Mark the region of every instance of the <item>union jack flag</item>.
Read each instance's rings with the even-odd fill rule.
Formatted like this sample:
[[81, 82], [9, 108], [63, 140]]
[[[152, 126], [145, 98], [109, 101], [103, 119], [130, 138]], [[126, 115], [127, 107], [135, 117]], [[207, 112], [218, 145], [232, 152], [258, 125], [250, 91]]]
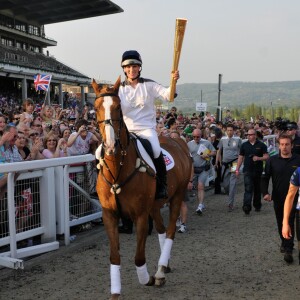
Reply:
[[42, 74], [36, 74], [38, 75], [34, 75], [34, 83], [36, 91], [41, 90], [43, 90], [47, 92], [49, 88], [52, 75]]
[[172, 162], [172, 160], [168, 157], [170, 156], [164, 155], [163, 154], [164, 158], [164, 159], [166, 166], [170, 165]]

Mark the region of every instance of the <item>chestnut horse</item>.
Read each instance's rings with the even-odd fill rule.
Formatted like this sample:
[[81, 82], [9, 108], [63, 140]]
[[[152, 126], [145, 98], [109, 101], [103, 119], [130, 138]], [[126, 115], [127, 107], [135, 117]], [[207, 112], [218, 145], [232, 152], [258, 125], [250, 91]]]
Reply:
[[[165, 137], [160, 138], [161, 146], [171, 154], [174, 159], [175, 165], [167, 174], [169, 199], [165, 200], [155, 200], [156, 183], [155, 172], [141, 172], [139, 166], [140, 159], [133, 141], [123, 120], [120, 100], [118, 92], [121, 81], [119, 77], [114, 86], [105, 86], [100, 88], [94, 79], [92, 85], [96, 94], [95, 109], [98, 126], [103, 140], [101, 145], [96, 152], [96, 156], [99, 160], [99, 172], [96, 189], [102, 206], [102, 215], [104, 224], [110, 243], [110, 257], [111, 299], [119, 299], [121, 292], [119, 241], [118, 224], [121, 215], [131, 218], [135, 224], [137, 241], [135, 257], [135, 264], [139, 282], [144, 285], [163, 285], [165, 281], [165, 271], [168, 264], [176, 229], [176, 221], [179, 215], [182, 201], [184, 197], [191, 173], [192, 163], [186, 143], [181, 139], [173, 139]], [[155, 227], [158, 233], [161, 253], [158, 264], [158, 269], [154, 277], [149, 275], [146, 264], [145, 251], [146, 239], [148, 235], [148, 217], [150, 213], [155, 223]], [[167, 202], [169, 202], [169, 223], [166, 230], [159, 209]]]

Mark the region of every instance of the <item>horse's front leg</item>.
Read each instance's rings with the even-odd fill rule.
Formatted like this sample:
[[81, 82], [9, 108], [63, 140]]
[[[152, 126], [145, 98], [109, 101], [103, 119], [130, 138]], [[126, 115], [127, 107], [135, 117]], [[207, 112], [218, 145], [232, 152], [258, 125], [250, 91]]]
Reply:
[[136, 225], [137, 245], [135, 259], [135, 261], [136, 269], [139, 281], [141, 284], [149, 286], [154, 285], [154, 280], [153, 276], [149, 276], [149, 274], [147, 268], [145, 256], [145, 251], [146, 241], [148, 234], [148, 214], [143, 214], [136, 219]]
[[[161, 253], [156, 274], [155, 275], [155, 285], [157, 286], [161, 286], [165, 284], [166, 280], [165, 281], [165, 276], [166, 270], [170, 269], [168, 266], [168, 259], [167, 248], [163, 248], [165, 247], [166, 237], [166, 229], [164, 225], [163, 219], [160, 211], [160, 207], [159, 203], [154, 203], [154, 206], [152, 207], [151, 214], [152, 217], [155, 222], [155, 226], [157, 233], [158, 231], [158, 236], [160, 248], [160, 253]], [[169, 241], [167, 241], [167, 244], [169, 244]]]
[[166, 281], [165, 278], [165, 274], [170, 272], [169, 264], [173, 242], [175, 236], [176, 226], [176, 221], [179, 215], [182, 196], [179, 192], [178, 195], [175, 195], [169, 205], [169, 223], [166, 231], [163, 232], [163, 228], [165, 230], [162, 217], [159, 210], [153, 209], [153, 213], [157, 215], [155, 220], [158, 220], [157, 227], [159, 233], [158, 238], [159, 236], [159, 241], [161, 252], [160, 259], [159, 257], [158, 267], [157, 271], [155, 275], [155, 285], [160, 286], [164, 285]]
[[102, 216], [105, 228], [109, 239], [110, 247], [110, 264], [111, 262], [110, 269], [111, 291], [111, 299], [119, 299], [121, 292], [121, 285], [120, 262], [119, 243], [118, 222], [119, 220], [115, 214], [110, 210], [103, 208]]

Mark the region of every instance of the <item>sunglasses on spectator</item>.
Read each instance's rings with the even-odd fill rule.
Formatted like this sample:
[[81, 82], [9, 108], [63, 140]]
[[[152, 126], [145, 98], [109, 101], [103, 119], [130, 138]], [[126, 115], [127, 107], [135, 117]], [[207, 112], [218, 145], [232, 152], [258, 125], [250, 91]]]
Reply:
[[193, 136], [193, 138], [200, 138], [200, 136]]
[[248, 136], [256, 135], [253, 133], [251, 134], [245, 134]]
[[38, 136], [40, 134], [36, 133], [32, 133], [29, 135], [30, 137], [34, 136]]
[[42, 127], [42, 125], [40, 124], [32, 124], [32, 126], [38, 127]]
[[13, 120], [20, 120], [20, 118], [13, 118]]
[[47, 140], [47, 142], [54, 142], [58, 141], [54, 139], [51, 139]]

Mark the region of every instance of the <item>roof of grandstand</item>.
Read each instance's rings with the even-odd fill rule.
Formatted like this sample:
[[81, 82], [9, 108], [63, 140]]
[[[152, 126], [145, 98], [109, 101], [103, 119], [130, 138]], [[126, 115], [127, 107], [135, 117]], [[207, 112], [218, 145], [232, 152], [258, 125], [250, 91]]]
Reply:
[[41, 1], [33, 0], [0, 0], [0, 11], [4, 14], [35, 25], [43, 25], [74, 20], [106, 15], [123, 12], [123, 9], [109, 0], [45, 0]]
[[44, 54], [18, 48], [6, 46], [0, 44], [0, 63], [7, 64], [11, 66], [15, 65], [16, 67], [20, 67], [33, 69], [37, 69], [45, 72], [71, 76], [89, 79], [89, 77], [84, 75], [81, 73], [62, 63], [55, 59], [54, 57], [48, 56]]

